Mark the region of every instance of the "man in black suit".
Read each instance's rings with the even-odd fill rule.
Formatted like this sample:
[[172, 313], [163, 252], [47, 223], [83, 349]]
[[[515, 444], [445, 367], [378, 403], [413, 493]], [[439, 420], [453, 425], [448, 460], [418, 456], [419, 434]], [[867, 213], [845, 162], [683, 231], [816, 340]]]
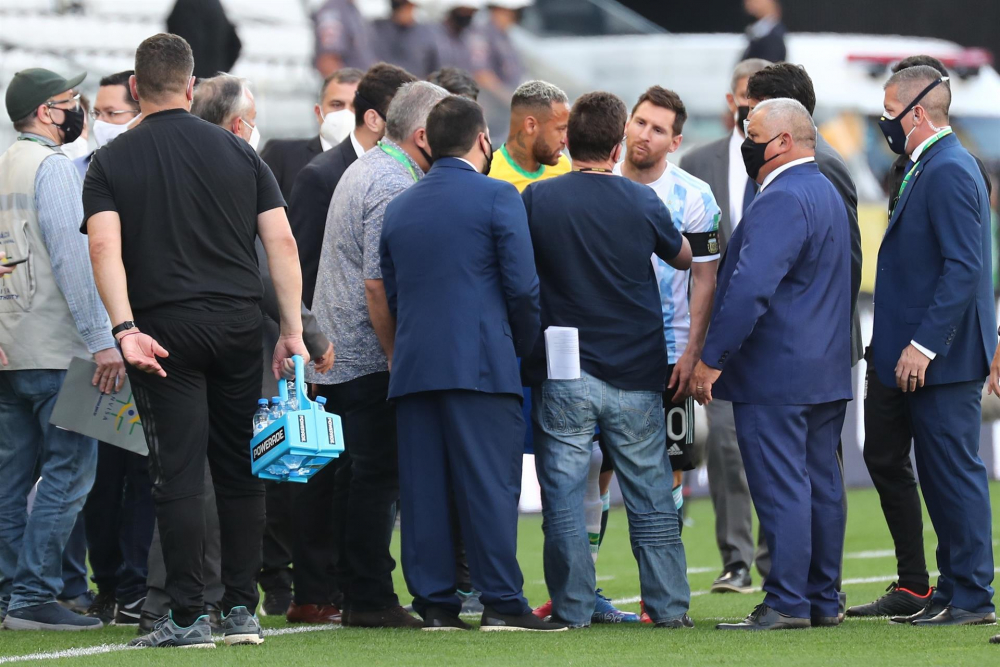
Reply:
[[[350, 461], [346, 452], [315, 475], [307, 485], [296, 488], [292, 502], [295, 511], [289, 514], [289, 526], [294, 527], [291, 543], [294, 587], [294, 597], [286, 615], [289, 623], [339, 623], [343, 597], [340, 581], [345, 578], [343, 552], [345, 529], [343, 516], [350, 479]], [[288, 202], [288, 216], [298, 244], [304, 284], [303, 301], [311, 307], [328, 212], [335, 188], [348, 167], [367, 151], [372, 149], [385, 133], [385, 114], [399, 86], [416, 78], [396, 66], [381, 63], [372, 67], [358, 82], [353, 104], [355, 119], [354, 129], [339, 144], [317, 156], [301, 170], [294, 182]]]
[[314, 112], [319, 128], [319, 134], [308, 139], [271, 139], [261, 150], [261, 157], [272, 171], [286, 200], [290, 197], [293, 185], [301, 169], [318, 155], [332, 148], [343, 140], [353, 123], [347, 123], [347, 130], [343, 129], [343, 117], [354, 113], [355, 92], [364, 73], [356, 68], [344, 68], [334, 72], [324, 80]]
[[[894, 542], [898, 580], [890, 585], [886, 593], [872, 602], [850, 608], [847, 614], [851, 616], [910, 616], [922, 611], [930, 602], [933, 593], [925, 560], [921, 503], [910, 455], [913, 436], [907, 414], [905, 395], [895, 387], [887, 387], [880, 382], [874, 370], [874, 364], [868, 363], [865, 403], [865, 435], [864, 460], [880, 498], [881, 506]], [[894, 202], [907, 170], [909, 155], [899, 155], [888, 173], [889, 211], [891, 217]], [[915, 66], [930, 66], [947, 78], [948, 71], [939, 60], [924, 54], [903, 59], [892, 68], [893, 73]], [[984, 164], [974, 155], [988, 190], [992, 191], [990, 178]]]
[[346, 169], [361, 155], [375, 146], [385, 133], [385, 115], [396, 90], [405, 83], [415, 81], [415, 77], [399, 67], [379, 62], [367, 71], [358, 84], [355, 96], [355, 127], [345, 140], [330, 150], [316, 157], [301, 169], [288, 198], [288, 212], [290, 224], [298, 244], [303, 277], [303, 302], [311, 307], [328, 211], [334, 191]]

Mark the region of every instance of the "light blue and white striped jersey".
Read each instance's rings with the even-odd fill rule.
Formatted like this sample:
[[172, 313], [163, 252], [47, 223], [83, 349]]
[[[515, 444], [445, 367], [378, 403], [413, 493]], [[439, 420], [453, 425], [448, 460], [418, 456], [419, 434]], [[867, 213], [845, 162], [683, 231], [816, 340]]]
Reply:
[[[721, 212], [709, 185], [668, 162], [667, 167], [659, 179], [649, 185], [665, 204], [678, 231], [686, 235], [697, 235], [717, 233]], [[677, 270], [653, 254], [652, 260], [660, 292], [665, 335], [669, 364], [675, 364], [684, 352], [688, 344], [690, 328], [689, 286], [690, 272]], [[712, 234], [712, 241], [702, 244], [692, 242], [693, 262], [703, 262], [718, 260], [720, 256], [717, 242]], [[615, 174], [621, 175], [621, 162], [613, 168]]]

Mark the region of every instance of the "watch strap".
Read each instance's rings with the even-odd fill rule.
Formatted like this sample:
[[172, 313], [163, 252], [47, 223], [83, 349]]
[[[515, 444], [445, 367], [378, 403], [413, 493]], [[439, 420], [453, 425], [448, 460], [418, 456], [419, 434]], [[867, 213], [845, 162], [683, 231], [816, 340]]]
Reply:
[[123, 332], [136, 327], [135, 322], [130, 320], [121, 323], [114, 327], [113, 327], [111, 332], [114, 337]]

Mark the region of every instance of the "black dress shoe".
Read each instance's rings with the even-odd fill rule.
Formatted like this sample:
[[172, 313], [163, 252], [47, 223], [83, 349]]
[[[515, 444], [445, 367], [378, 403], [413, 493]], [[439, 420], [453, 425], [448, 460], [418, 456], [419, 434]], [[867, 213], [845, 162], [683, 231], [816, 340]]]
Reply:
[[438, 607], [429, 607], [424, 614], [424, 619], [423, 630], [428, 631], [453, 631], [472, 630], [472, 627], [463, 621], [456, 615]]
[[568, 625], [558, 622], [542, 620], [530, 612], [523, 615], [507, 615], [497, 612], [489, 606], [485, 606], [481, 619], [480, 631], [527, 631], [542, 632], [565, 631], [569, 629]]
[[841, 616], [824, 617], [816, 616], [811, 618], [811, 627], [834, 627], [839, 626], [842, 622]]
[[390, 628], [404, 628], [421, 629], [424, 625], [421, 620], [404, 611], [402, 607], [398, 606], [376, 611], [365, 611], [349, 610], [342, 615], [342, 625], [347, 627]]
[[989, 641], [989, 643], [994, 644], [1000, 644], [1000, 635], [996, 635], [992, 637], [991, 637]]
[[846, 614], [851, 617], [878, 617], [882, 616], [895, 617], [906, 617], [921, 612], [926, 606], [934, 591], [933, 587], [923, 596], [919, 596], [907, 589], [899, 587], [894, 581], [886, 590], [885, 594], [870, 603], [854, 606], [847, 609]]
[[926, 617], [912, 621], [912, 625], [922, 627], [938, 627], [972, 625], [992, 625], [996, 623], [996, 614], [992, 612], [985, 614], [966, 611], [949, 605], [940, 613], [932, 617]]
[[946, 607], [944, 604], [932, 600], [921, 610], [908, 616], [893, 616], [890, 620], [890, 624], [911, 624], [915, 621], [920, 619], [933, 617], [943, 612]]
[[746, 566], [740, 566], [724, 571], [713, 583], [711, 590], [712, 593], [725, 593], [729, 592], [746, 593], [753, 591], [751, 574]]
[[792, 617], [781, 613], [764, 604], [759, 604], [754, 610], [744, 621], [737, 623], [721, 623], [716, 625], [716, 629], [723, 630], [777, 630], [810, 628], [811, 624], [809, 619]]
[[678, 618], [668, 621], [657, 622], [655, 625], [656, 628], [673, 629], [687, 629], [696, 627], [694, 623], [687, 613]]

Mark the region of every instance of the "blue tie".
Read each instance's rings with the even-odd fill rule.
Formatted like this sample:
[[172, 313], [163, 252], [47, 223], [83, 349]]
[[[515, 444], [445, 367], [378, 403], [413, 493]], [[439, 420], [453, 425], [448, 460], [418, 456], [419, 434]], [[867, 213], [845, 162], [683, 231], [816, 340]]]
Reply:
[[756, 182], [748, 178], [745, 186], [742, 210], [742, 216], [745, 216], [747, 210], [757, 193], [757, 186]]

